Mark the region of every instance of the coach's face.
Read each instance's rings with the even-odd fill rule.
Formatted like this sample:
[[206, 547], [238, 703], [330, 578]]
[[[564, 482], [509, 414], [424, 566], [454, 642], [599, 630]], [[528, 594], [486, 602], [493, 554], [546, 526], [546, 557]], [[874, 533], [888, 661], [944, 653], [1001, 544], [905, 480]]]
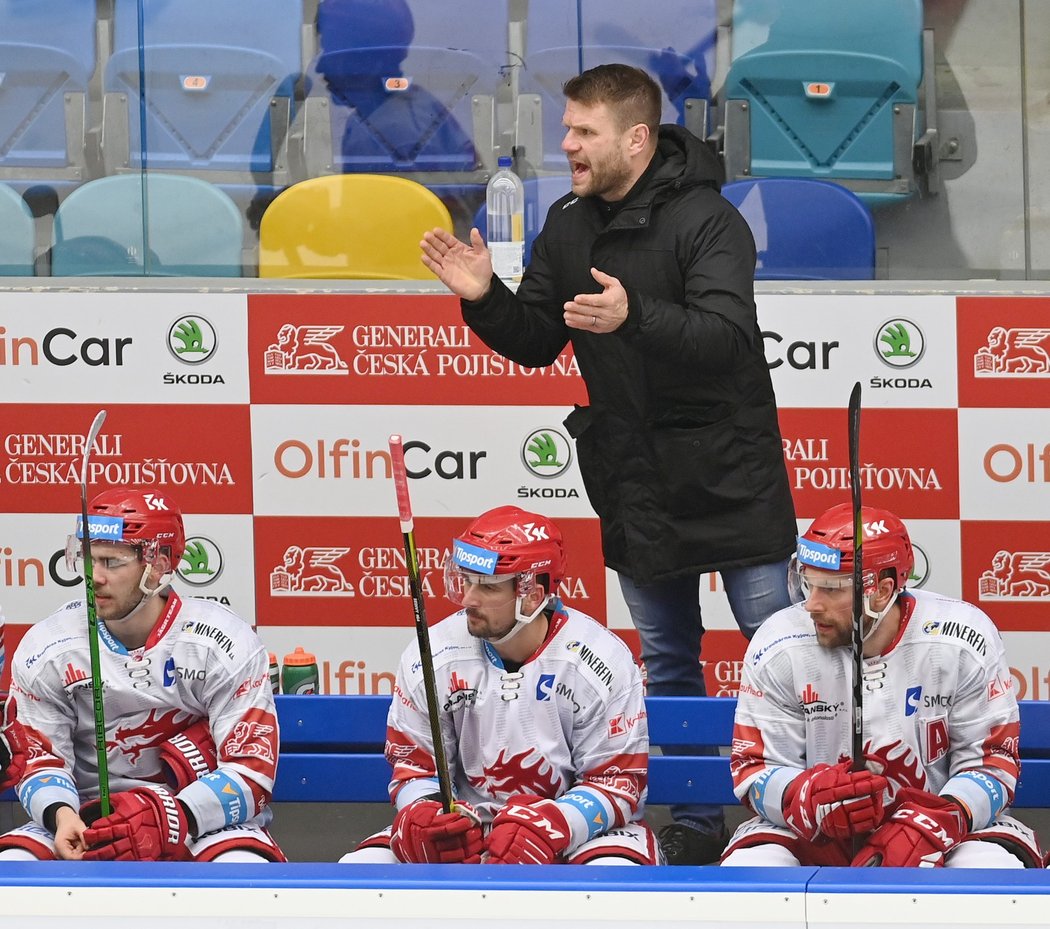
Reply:
[[614, 113], [604, 103], [588, 106], [570, 99], [566, 105], [563, 121], [566, 131], [561, 147], [566, 154], [570, 167], [572, 192], [578, 196], [597, 196], [612, 203], [624, 198], [647, 165], [635, 165], [639, 129], [649, 136], [645, 126], [621, 127]]

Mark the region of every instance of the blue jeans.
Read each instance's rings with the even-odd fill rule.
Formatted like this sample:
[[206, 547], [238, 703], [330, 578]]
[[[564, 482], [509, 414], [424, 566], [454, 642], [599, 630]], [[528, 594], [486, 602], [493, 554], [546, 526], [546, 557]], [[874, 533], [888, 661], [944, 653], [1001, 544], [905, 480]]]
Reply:
[[[647, 693], [656, 696], [706, 696], [706, 685], [699, 661], [703, 628], [700, 604], [700, 575], [678, 578], [640, 587], [624, 575], [618, 574], [620, 586], [641, 641], [641, 655], [647, 670]], [[721, 575], [733, 614], [742, 632], [749, 640], [761, 624], [773, 613], [790, 605], [787, 578], [788, 558], [774, 563], [726, 570]], [[724, 827], [724, 813], [719, 805], [671, 805], [671, 814], [674, 820], [706, 833], [719, 834]], [[711, 745], [662, 749], [665, 754], [717, 755], [719, 750]]]

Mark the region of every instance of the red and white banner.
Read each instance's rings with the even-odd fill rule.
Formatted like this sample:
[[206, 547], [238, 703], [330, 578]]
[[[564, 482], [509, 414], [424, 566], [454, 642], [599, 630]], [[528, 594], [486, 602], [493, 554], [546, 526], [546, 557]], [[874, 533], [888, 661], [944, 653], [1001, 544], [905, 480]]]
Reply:
[[[4, 413], [0, 444], [0, 601], [8, 620], [8, 656], [27, 627], [81, 592], [61, 556], [79, 504], [79, 467], [85, 434], [98, 408], [109, 414], [92, 454], [91, 491], [115, 484], [157, 487], [176, 499], [185, 512], [189, 545], [180, 570], [182, 593], [223, 601], [253, 625], [279, 659], [298, 644], [317, 654], [326, 693], [389, 693], [399, 653], [415, 637], [387, 447], [390, 432], [404, 435], [428, 613], [432, 622], [453, 609], [443, 595], [441, 564], [452, 536], [483, 510], [511, 502], [556, 518], [568, 539], [569, 575], [562, 590], [566, 600], [604, 621], [637, 650], [637, 638], [614, 575], [602, 566], [598, 525], [584, 492], [573, 445], [561, 423], [575, 403], [586, 403], [586, 389], [569, 348], [547, 370], [525, 369], [497, 356], [464, 327], [455, 298], [441, 294], [11, 293], [0, 312], [0, 383]], [[1003, 631], [1018, 694], [1025, 699], [1050, 699], [1050, 504], [1050, 298], [1001, 296], [797, 294], [759, 296], [759, 323], [780, 409], [784, 448], [800, 529], [827, 507], [849, 499], [845, 406], [854, 381], [864, 385], [861, 451], [865, 501], [897, 512], [909, 525], [918, 558], [912, 584], [968, 599], [984, 609]], [[708, 692], [735, 694], [744, 647], [717, 575], [701, 584]]]

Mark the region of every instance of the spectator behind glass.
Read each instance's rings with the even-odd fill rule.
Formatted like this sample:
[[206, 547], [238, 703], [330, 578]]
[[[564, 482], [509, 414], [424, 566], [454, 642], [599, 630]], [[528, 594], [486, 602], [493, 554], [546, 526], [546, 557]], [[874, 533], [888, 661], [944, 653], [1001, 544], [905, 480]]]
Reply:
[[[437, 86], [452, 73], [406, 74], [403, 65], [414, 39], [414, 20], [405, 0], [322, 0], [317, 13], [321, 54], [315, 68], [326, 84], [334, 109], [333, 132], [344, 122], [341, 139], [333, 139], [346, 171], [473, 171], [478, 163], [473, 141], [445, 104], [423, 86], [433, 80]], [[472, 217], [478, 203], [459, 203], [443, 197], [453, 216]]]

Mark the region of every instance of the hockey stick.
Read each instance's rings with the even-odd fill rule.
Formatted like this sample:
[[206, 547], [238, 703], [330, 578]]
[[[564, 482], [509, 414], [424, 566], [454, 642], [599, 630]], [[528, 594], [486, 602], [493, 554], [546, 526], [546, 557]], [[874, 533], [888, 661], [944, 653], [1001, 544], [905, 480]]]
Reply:
[[92, 447], [106, 418], [106, 410], [100, 410], [94, 420], [87, 436], [82, 459], [81, 474], [81, 547], [83, 558], [83, 570], [86, 593], [86, 601], [96, 748], [98, 768], [100, 813], [103, 818], [111, 813], [105, 722], [100, 661], [100, 650], [90, 542], [90, 530], [88, 514], [88, 465]]
[[429, 722], [434, 749], [434, 760], [444, 812], [454, 811], [452, 787], [444, 749], [437, 703], [435, 676], [424, 601], [420, 579], [418, 558], [414, 538], [414, 523], [409, 492], [402, 439], [400, 435], [394, 434], [389, 437], [392, 470], [413, 604], [415, 625], [420, 655]]
[[864, 769], [863, 744], [863, 625], [864, 618], [862, 546], [863, 534], [859, 455], [860, 427], [861, 384], [857, 381], [851, 393], [848, 410], [848, 433], [849, 467], [853, 513], [853, 570], [852, 574], [853, 650], [854, 667], [853, 680], [853, 709], [852, 770], [857, 771]]

